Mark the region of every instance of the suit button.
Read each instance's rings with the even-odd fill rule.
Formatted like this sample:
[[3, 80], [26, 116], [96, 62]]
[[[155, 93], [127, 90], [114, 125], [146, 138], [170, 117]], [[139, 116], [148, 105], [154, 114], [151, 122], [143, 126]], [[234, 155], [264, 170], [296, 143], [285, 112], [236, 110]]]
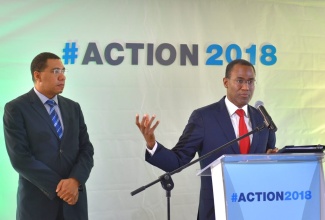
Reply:
[[63, 153], [63, 151], [64, 150], [60, 149], [60, 153]]

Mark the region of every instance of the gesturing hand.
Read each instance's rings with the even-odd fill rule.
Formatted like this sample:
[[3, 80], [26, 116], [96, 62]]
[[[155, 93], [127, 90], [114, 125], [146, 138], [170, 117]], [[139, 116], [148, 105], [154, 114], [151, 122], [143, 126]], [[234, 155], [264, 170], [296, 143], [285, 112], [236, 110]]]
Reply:
[[143, 117], [140, 123], [139, 119], [139, 115], [137, 113], [136, 115], [136, 124], [138, 128], [139, 128], [145, 139], [148, 148], [151, 149], [153, 148], [156, 142], [154, 132], [159, 123], [159, 120], [155, 122], [156, 123], [152, 126], [153, 121], [154, 121], [156, 116], [154, 114], [150, 119], [150, 116], [146, 114]]

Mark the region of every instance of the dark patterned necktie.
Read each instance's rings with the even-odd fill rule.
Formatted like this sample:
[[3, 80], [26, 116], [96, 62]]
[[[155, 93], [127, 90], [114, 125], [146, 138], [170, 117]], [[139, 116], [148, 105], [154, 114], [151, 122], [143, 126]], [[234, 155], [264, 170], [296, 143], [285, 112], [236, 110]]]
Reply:
[[45, 103], [49, 105], [50, 107], [49, 115], [50, 115], [52, 121], [55, 128], [60, 139], [61, 139], [61, 138], [63, 134], [62, 128], [59, 117], [54, 108], [55, 106], [56, 105], [57, 105], [55, 101], [50, 99], [45, 102]]
[[[239, 122], [239, 136], [240, 136], [244, 135], [248, 133], [248, 131], [244, 118], [245, 113], [243, 109], [238, 109], [237, 111], [236, 109], [236, 114], [240, 117]], [[250, 140], [249, 136], [247, 136], [239, 141], [240, 153], [243, 154], [248, 154], [250, 146]]]

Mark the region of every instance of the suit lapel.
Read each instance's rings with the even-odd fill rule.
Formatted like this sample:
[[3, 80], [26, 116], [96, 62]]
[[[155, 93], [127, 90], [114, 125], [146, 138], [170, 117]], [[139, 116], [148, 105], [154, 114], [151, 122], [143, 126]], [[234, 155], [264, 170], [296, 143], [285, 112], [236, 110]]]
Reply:
[[[227, 142], [229, 142], [235, 139], [236, 139], [236, 137], [234, 129], [230, 118], [229, 113], [226, 107], [224, 98], [219, 101], [219, 105], [217, 107], [217, 111], [215, 115], [219, 124], [223, 129], [222, 129], [226, 138], [227, 138]], [[236, 153], [240, 154], [239, 147], [238, 143], [235, 143], [228, 147], [228, 149], [232, 149], [234, 153]]]
[[54, 133], [57, 138], [59, 138], [52, 121], [44, 105], [36, 94], [33, 89], [28, 93], [28, 95], [30, 102], [32, 108], [43, 118], [45, 122], [49, 127], [53, 133]]
[[[259, 139], [260, 137], [259, 132], [255, 132], [253, 135], [252, 142], [250, 148], [249, 153], [254, 153], [259, 146], [258, 147]], [[248, 105], [248, 109], [249, 113], [252, 126], [252, 130], [253, 130], [258, 126], [260, 126], [257, 123], [257, 119], [256, 115], [252, 109], [254, 107], [252, 107]]]
[[58, 95], [58, 102], [60, 110], [63, 123], [64, 128], [63, 135], [61, 141], [63, 142], [66, 137], [65, 133], [66, 134], [69, 128], [69, 113], [67, 103], [65, 99]]

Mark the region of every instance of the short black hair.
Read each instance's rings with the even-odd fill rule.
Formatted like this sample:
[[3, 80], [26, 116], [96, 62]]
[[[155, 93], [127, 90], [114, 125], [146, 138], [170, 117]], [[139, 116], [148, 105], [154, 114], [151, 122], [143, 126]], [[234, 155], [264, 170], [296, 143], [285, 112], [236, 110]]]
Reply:
[[254, 66], [249, 62], [247, 60], [241, 59], [237, 59], [232, 61], [227, 65], [225, 73], [225, 78], [230, 78], [230, 73], [235, 65], [238, 64], [247, 66], [251, 66], [253, 68], [254, 72], [255, 73], [256, 73], [255, 70]]
[[34, 75], [34, 71], [42, 71], [46, 68], [46, 64], [48, 59], [61, 59], [60, 57], [55, 54], [48, 52], [44, 52], [39, 54], [32, 60], [30, 68], [32, 76], [32, 77], [33, 82], [35, 82]]

